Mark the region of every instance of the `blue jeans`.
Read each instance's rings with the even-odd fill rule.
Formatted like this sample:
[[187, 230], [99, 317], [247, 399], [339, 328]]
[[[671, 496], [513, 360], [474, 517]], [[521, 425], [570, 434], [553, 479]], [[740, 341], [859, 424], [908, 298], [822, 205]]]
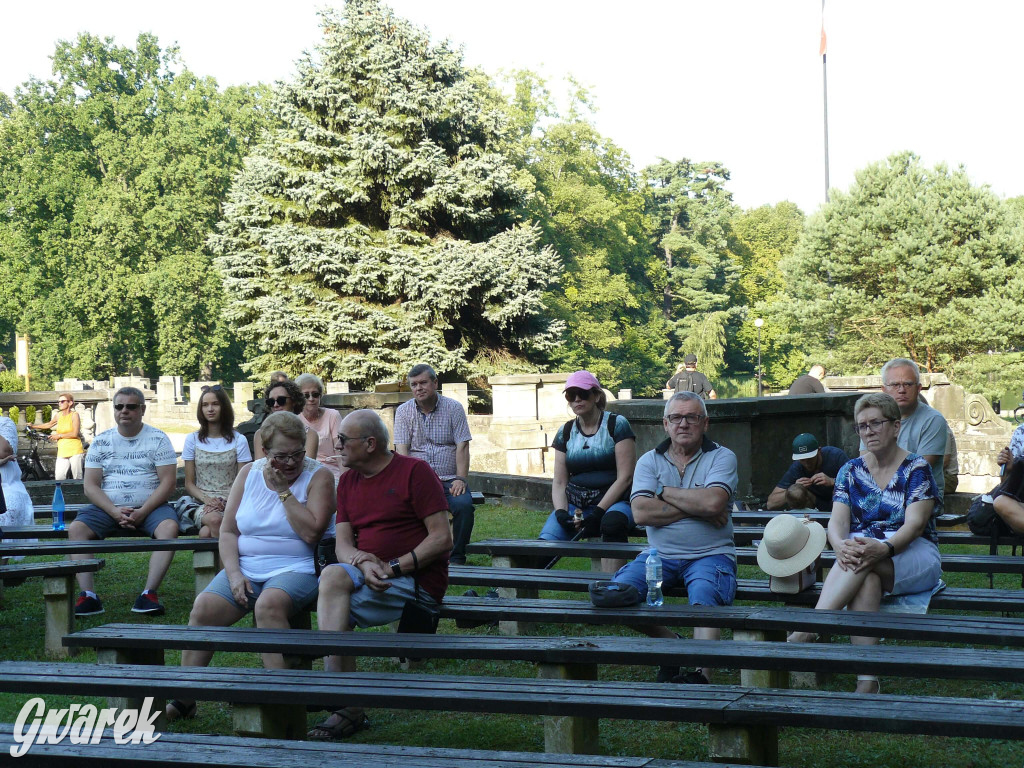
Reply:
[[466, 560], [466, 547], [470, 540], [475, 520], [473, 500], [467, 484], [463, 493], [455, 497], [449, 492], [453, 481], [442, 481], [449, 509], [452, 515], [452, 526], [453, 546], [450, 558], [450, 562], [454, 564], [464, 564]]
[[[693, 560], [682, 560], [663, 558], [663, 588], [675, 587], [684, 584], [687, 592], [688, 600], [691, 605], [715, 606], [732, 605], [737, 587], [737, 567], [734, 560], [725, 555], [711, 555]], [[650, 550], [645, 550], [633, 561], [622, 567], [613, 577], [612, 581], [630, 583], [637, 588], [642, 601], [646, 599], [647, 592], [646, 573], [646, 559]]]
[[[573, 538], [573, 534], [559, 523], [553, 511], [543, 526], [539, 539], [550, 541], [567, 541]], [[626, 516], [626, 531], [634, 527], [634, 522], [630, 504], [626, 501], [615, 502], [607, 511], [604, 518], [608, 518], [609, 513], [617, 513], [616, 517]], [[596, 507], [585, 507], [583, 511], [583, 517], [585, 522], [596, 513]], [[568, 510], [571, 515], [575, 513], [576, 507], [569, 503]], [[616, 540], [627, 541], [626, 537], [616, 538], [607, 540]], [[601, 520], [602, 533], [605, 525], [605, 520]], [[610, 524], [613, 519], [609, 519]]]

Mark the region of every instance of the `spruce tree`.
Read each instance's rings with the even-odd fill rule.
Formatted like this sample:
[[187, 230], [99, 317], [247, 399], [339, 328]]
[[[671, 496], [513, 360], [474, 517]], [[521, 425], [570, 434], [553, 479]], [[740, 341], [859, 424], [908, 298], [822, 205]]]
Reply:
[[231, 300], [224, 313], [250, 347], [249, 367], [257, 375], [274, 368], [315, 370], [325, 376], [361, 384], [404, 375], [413, 362], [429, 362], [440, 372], [475, 373], [494, 369], [495, 361], [523, 361], [548, 351], [560, 330], [542, 317], [542, 295], [561, 268], [555, 252], [540, 246], [540, 231], [519, 221], [530, 187], [526, 176], [506, 158], [511, 142], [505, 118], [486, 79], [463, 64], [462, 55], [446, 43], [432, 44], [426, 35], [373, 0], [350, 0], [342, 13], [324, 11], [318, 56], [304, 57], [292, 82], [279, 84], [269, 107], [284, 126], [256, 148], [235, 180], [218, 233], [210, 239]]

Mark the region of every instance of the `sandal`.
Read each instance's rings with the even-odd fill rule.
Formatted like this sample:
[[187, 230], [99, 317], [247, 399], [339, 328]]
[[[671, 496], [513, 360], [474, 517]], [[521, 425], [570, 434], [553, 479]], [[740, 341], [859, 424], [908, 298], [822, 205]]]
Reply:
[[165, 716], [168, 722], [173, 722], [180, 719], [191, 719], [197, 716], [197, 702], [193, 701], [192, 703], [187, 705], [183, 702], [177, 699], [173, 699], [167, 702], [165, 710]]
[[[314, 741], [332, 741], [346, 738], [369, 726], [369, 721], [364, 712], [361, 708], [344, 708], [332, 712], [330, 717], [313, 727], [307, 734], [307, 739]], [[329, 724], [330, 720], [336, 716], [337, 720], [334, 724]]]
[[875, 685], [875, 690], [872, 692], [865, 692], [864, 695], [876, 695], [880, 693], [880, 682], [878, 677], [873, 675], [857, 675], [857, 683], [866, 682], [873, 682]]

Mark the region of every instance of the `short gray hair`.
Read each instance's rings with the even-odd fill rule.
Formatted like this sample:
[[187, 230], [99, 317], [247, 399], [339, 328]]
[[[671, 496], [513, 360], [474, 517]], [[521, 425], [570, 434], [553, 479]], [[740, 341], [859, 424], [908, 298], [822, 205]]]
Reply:
[[900, 421], [902, 417], [899, 407], [894, 398], [886, 393], [878, 392], [874, 392], [863, 395], [856, 401], [854, 409], [854, 419], [856, 419], [862, 411], [868, 408], [877, 408], [885, 418], [895, 421]]
[[145, 397], [142, 391], [135, 387], [129, 386], [125, 386], [120, 388], [115, 392], [113, 400], [115, 400], [119, 397], [123, 397], [127, 396], [134, 397], [144, 408], [146, 404]]
[[284, 411], [279, 411], [271, 414], [263, 421], [259, 430], [259, 435], [265, 451], [272, 445], [278, 435], [304, 443], [306, 438], [306, 426], [297, 415]]
[[882, 380], [884, 386], [887, 382], [887, 375], [890, 370], [894, 368], [905, 367], [910, 368], [914, 373], [915, 379], [915, 383], [920, 384], [920, 370], [918, 365], [912, 360], [905, 358], [896, 358], [887, 362], [882, 368], [880, 373]]
[[295, 379], [295, 383], [301, 388], [308, 384], [316, 384], [322, 395], [325, 388], [322, 379], [314, 374], [310, 373], [302, 373]]
[[422, 375], [424, 373], [428, 373], [430, 380], [436, 382], [438, 378], [436, 372], [429, 364], [422, 363], [413, 366], [408, 375], [408, 380]]
[[675, 392], [676, 393], [666, 401], [663, 416], [667, 418], [672, 403], [679, 401], [695, 401], [700, 404], [701, 412], [706, 419], [707, 413], [706, 405], [702, 397], [696, 393], [688, 391]]

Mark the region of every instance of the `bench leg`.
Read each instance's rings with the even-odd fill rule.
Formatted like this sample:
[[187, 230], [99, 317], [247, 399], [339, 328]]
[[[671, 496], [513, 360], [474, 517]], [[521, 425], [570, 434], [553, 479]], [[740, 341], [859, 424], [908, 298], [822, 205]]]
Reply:
[[709, 724], [709, 755], [712, 761], [752, 765], [773, 766], [778, 765], [778, 735], [776, 726], [746, 726]]
[[67, 657], [76, 653], [78, 649], [70, 649], [62, 646], [62, 639], [65, 634], [71, 634], [74, 630], [74, 610], [73, 601], [74, 574], [43, 577], [43, 591], [45, 607], [45, 651], [48, 656], [59, 657]]
[[221, 569], [221, 565], [219, 559], [219, 553], [214, 551], [197, 551], [193, 553], [193, 564], [195, 576], [195, 592], [197, 596], [205, 589]]
[[[763, 688], [789, 688], [790, 673], [785, 670], [759, 670], [740, 669], [741, 685], [748, 687]], [[783, 631], [768, 631], [734, 630], [733, 635], [734, 640], [744, 642], [785, 641], [787, 634]]]
[[305, 739], [307, 730], [306, 723], [306, 708], [289, 705], [248, 704], [236, 704], [233, 708], [233, 728], [238, 735], [282, 739]]
[[[536, 624], [532, 622], [499, 621], [499, 633], [503, 635], [528, 635], [535, 634]], [[536, 599], [538, 595], [538, 590], [534, 588], [518, 588], [498, 587], [498, 593], [502, 598], [515, 599]], [[515, 558], [507, 556], [493, 556], [492, 561], [493, 567], [514, 568], [527, 567], [529, 564]]]
[[[544, 717], [545, 752], [564, 754], [599, 754], [599, 740], [598, 719], [567, 716]], [[597, 666], [592, 664], [540, 664], [538, 676], [541, 679], [564, 679], [597, 680]]]

